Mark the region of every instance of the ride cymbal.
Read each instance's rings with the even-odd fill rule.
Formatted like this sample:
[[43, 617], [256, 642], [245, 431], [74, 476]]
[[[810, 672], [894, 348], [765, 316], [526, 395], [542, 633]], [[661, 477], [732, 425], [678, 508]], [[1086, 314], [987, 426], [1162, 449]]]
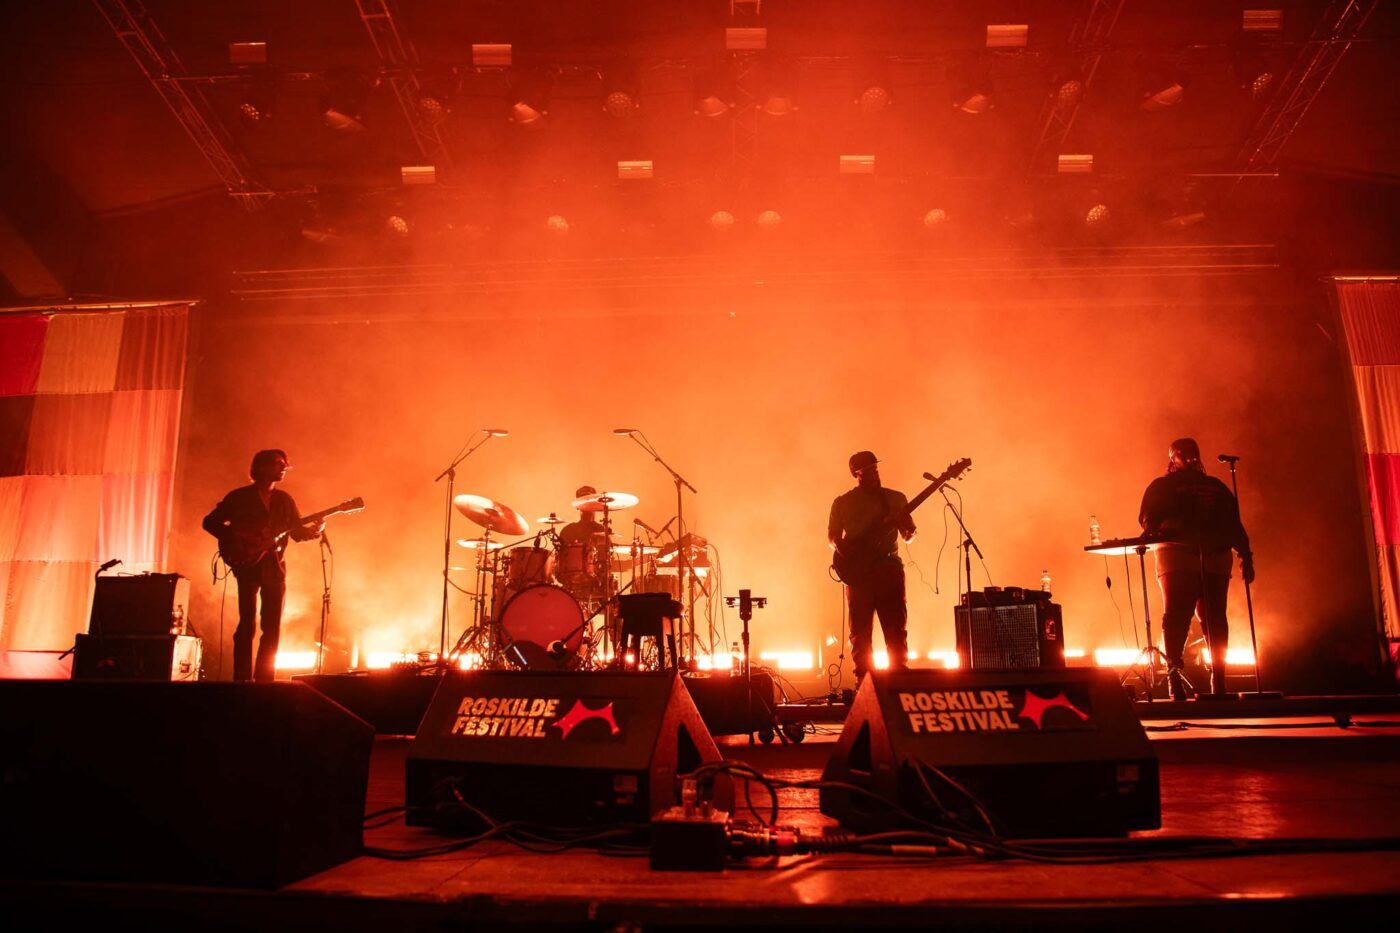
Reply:
[[528, 532], [528, 522], [521, 514], [504, 504], [485, 497], [472, 494], [460, 494], [453, 499], [453, 503], [459, 512], [478, 525], [491, 531], [509, 535], [522, 535]]

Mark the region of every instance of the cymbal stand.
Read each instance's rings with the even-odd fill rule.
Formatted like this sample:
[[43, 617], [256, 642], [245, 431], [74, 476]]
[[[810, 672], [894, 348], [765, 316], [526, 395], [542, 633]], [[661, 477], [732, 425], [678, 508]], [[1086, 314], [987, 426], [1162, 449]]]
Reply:
[[[435, 483], [447, 478], [446, 499], [446, 514], [444, 526], [444, 554], [442, 600], [440, 633], [439, 666], [441, 670], [445, 664], [447, 651], [447, 641], [449, 630], [448, 607], [449, 579], [451, 559], [452, 537], [456, 467], [495, 435], [483, 428], [470, 436], [460, 452], [445, 469], [433, 479]], [[476, 433], [483, 433], [482, 437], [473, 444], [472, 439]]]
[[[439, 663], [440, 668], [455, 666], [460, 656], [470, 647], [475, 646], [483, 667], [493, 667], [496, 661], [497, 639], [488, 637], [495, 620], [486, 612], [485, 605], [488, 592], [500, 568], [493, 565], [498, 562], [491, 547], [491, 530], [485, 527], [475, 565], [474, 590], [468, 594], [473, 604], [471, 624], [463, 630], [450, 652], [440, 658]], [[487, 636], [486, 644], [482, 644], [483, 635]]]
[[[612, 570], [613, 560], [609, 502], [603, 500], [602, 519], [605, 560], [603, 566], [602, 582], [603, 594], [603, 623], [605, 644], [612, 644], [615, 654], [622, 646], [613, 643], [615, 615], [613, 577]], [[594, 546], [590, 540], [588, 547]]]
[[683, 621], [681, 636], [678, 640], [677, 652], [686, 656], [687, 662], [693, 660], [695, 652], [695, 619], [694, 615], [695, 597], [693, 571], [687, 550], [684, 546], [686, 530], [683, 515], [683, 486], [697, 496], [699, 491], [664, 460], [640, 431], [629, 431], [628, 435], [670, 475], [676, 487], [676, 518], [677, 526], [676, 539], [679, 546], [678, 569], [679, 579], [683, 592], [685, 611], [690, 623], [689, 633], [685, 633], [685, 625]]

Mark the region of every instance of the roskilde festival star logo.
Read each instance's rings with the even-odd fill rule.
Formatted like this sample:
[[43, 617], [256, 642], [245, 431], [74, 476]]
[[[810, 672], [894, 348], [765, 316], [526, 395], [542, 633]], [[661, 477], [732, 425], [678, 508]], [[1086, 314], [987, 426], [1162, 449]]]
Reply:
[[1034, 723], [1037, 729], [1043, 729], [1043, 719], [1047, 711], [1051, 709], [1060, 708], [1070, 711], [1082, 721], [1087, 721], [1089, 716], [1072, 703], [1067, 697], [1063, 690], [1048, 699], [1033, 693], [1029, 689], [1025, 691], [1023, 708], [1017, 713], [1017, 718], [1027, 719]]
[[617, 735], [621, 731], [614, 718], [613, 709], [614, 704], [610, 701], [604, 706], [598, 709], [592, 709], [586, 706], [581, 699], [576, 699], [574, 704], [570, 711], [551, 725], [561, 730], [561, 739], [567, 739], [570, 733], [582, 723], [591, 719], [599, 719], [607, 723], [613, 736]]

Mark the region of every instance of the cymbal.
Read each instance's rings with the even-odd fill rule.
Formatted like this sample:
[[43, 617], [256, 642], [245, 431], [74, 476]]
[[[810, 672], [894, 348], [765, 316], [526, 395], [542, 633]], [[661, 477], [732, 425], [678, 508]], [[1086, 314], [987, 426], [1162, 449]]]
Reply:
[[607, 510], [614, 511], [634, 507], [639, 503], [638, 496], [624, 492], [608, 491], [593, 494], [573, 500], [572, 507], [582, 512], [591, 512]]
[[528, 523], [522, 515], [508, 506], [485, 497], [471, 494], [460, 494], [454, 498], [453, 503], [459, 512], [475, 523], [488, 530], [510, 535], [522, 535], [528, 532]]
[[456, 544], [467, 549], [480, 549], [485, 545], [489, 550], [494, 551], [499, 549], [505, 546], [500, 542], [486, 542], [481, 539], [457, 539]]
[[540, 525], [554, 526], [567, 523], [565, 519], [558, 518], [557, 513], [551, 512], [548, 517], [536, 519], [536, 523]]

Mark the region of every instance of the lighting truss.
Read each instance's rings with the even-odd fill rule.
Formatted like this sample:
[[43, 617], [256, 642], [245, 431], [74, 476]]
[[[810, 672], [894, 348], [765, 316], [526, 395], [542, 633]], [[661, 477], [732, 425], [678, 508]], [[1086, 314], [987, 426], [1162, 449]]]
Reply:
[[356, 0], [357, 9], [378, 55], [387, 72], [387, 79], [424, 161], [436, 166], [439, 172], [451, 166], [451, 157], [439, 127], [427, 121], [420, 111], [419, 102], [422, 97], [422, 89], [416, 73], [417, 61], [412, 46], [403, 40], [386, 0]]
[[1062, 102], [1054, 92], [1048, 96], [1038, 121], [1036, 137], [1028, 164], [1033, 171], [1047, 158], [1060, 152], [1088, 91], [1126, 0], [1088, 0], [1083, 15], [1075, 22], [1069, 41], [1069, 50], [1078, 67], [1076, 75], [1083, 88], [1072, 100]]
[[246, 157], [237, 149], [214, 109], [197, 85], [183, 80], [189, 76], [177, 55], [139, 0], [93, 0], [96, 7], [185, 131], [212, 167], [231, 196], [250, 212], [260, 210], [276, 195], [255, 178]]
[[1358, 39], [1368, 19], [1378, 4], [1378, 0], [1336, 0], [1323, 13], [1269, 105], [1261, 114], [1246, 137], [1237, 157], [1237, 164], [1246, 171], [1269, 169], [1274, 165], [1280, 152], [1317, 99], [1326, 83], [1354, 41]]

